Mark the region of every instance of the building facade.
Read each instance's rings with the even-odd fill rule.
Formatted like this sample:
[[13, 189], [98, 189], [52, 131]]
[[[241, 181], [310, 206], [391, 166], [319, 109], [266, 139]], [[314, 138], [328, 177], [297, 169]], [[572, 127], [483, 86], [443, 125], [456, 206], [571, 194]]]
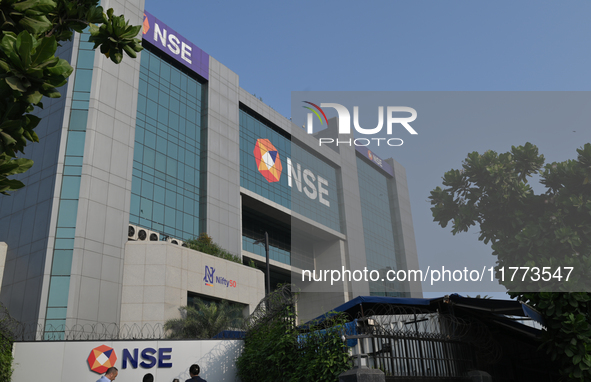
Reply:
[[[61, 48], [60, 55], [70, 61], [75, 70], [59, 99], [47, 100], [37, 132], [41, 142], [27, 147], [27, 155], [36, 161], [34, 167], [20, 177], [27, 187], [0, 199], [0, 241], [8, 244], [0, 300], [17, 320], [41, 324], [47, 332], [92, 323], [156, 323], [178, 316], [178, 307], [186, 304], [191, 295], [226, 299], [243, 304], [250, 313], [264, 294], [264, 273], [254, 268], [218, 259], [175, 245], [205, 232], [220, 246], [264, 271], [265, 249], [259, 242], [266, 231], [270, 237], [271, 285], [294, 281], [303, 292], [298, 307], [302, 319], [311, 318], [359, 295], [421, 296], [420, 284], [391, 284], [379, 282], [339, 282], [325, 290], [312, 282], [301, 282], [302, 270], [345, 269], [418, 269], [418, 265], [405, 170], [391, 158], [386, 169], [376, 166], [364, 152], [351, 147], [337, 151], [318, 146], [316, 139], [239, 86], [239, 76], [142, 8], [142, 0], [117, 1], [105, 0], [103, 6], [125, 14], [132, 24], [143, 24], [144, 49], [136, 60], [127, 58], [117, 66], [92, 48], [85, 35], [76, 35], [72, 43]], [[217, 277], [238, 282], [235, 293], [217, 290]]]

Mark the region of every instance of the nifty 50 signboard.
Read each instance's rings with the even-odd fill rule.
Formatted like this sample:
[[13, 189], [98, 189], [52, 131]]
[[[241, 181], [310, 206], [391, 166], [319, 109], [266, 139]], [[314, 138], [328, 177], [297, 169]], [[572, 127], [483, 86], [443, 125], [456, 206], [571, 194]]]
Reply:
[[147, 41], [183, 65], [189, 68], [204, 78], [208, 80], [209, 66], [209, 55], [195, 45], [149, 13], [144, 11], [144, 19], [142, 27], [143, 39]]

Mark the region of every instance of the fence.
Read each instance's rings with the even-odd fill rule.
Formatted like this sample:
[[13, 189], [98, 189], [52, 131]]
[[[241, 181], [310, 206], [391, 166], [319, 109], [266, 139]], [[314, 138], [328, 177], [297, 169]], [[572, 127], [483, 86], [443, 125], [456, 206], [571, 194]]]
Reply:
[[349, 340], [355, 339], [359, 341], [352, 349], [353, 356], [365, 358], [369, 367], [382, 370], [386, 376], [386, 380], [428, 381], [432, 380], [443, 381], [463, 381], [469, 370], [475, 369], [483, 363], [497, 362], [501, 353], [490, 333], [483, 325], [475, 321], [468, 321], [451, 315], [427, 311], [414, 307], [384, 306], [365, 313], [358, 320], [358, 334], [344, 336]]

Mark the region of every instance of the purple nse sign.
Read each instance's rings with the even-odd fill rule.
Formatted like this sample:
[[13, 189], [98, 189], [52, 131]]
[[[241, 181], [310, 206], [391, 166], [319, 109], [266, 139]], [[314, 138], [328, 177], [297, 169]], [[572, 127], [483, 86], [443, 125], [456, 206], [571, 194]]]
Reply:
[[145, 10], [144, 15], [144, 19], [142, 27], [143, 39], [147, 41], [177, 61], [203, 77], [207, 80], [209, 71], [209, 55], [203, 51], [198, 47], [166, 25]]
[[360, 153], [370, 160], [371, 162], [379, 167], [387, 173], [392, 176], [394, 176], [394, 172], [392, 167], [386, 162], [379, 157], [368, 149], [367, 147], [363, 146], [355, 146], [356, 151]]

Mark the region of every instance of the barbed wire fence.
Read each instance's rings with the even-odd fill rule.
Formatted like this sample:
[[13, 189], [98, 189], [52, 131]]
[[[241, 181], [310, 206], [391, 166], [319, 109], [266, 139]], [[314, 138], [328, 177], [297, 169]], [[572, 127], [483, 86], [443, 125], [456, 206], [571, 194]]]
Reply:
[[245, 322], [244, 329], [247, 333], [250, 331], [257, 330], [258, 327], [266, 325], [273, 320], [284, 319], [285, 315], [285, 309], [295, 309], [297, 302], [298, 293], [293, 291], [294, 286], [287, 284], [281, 285], [274, 291], [262, 299], [253, 312]]
[[[387, 304], [380, 304], [360, 312], [357, 316], [348, 318], [358, 320], [358, 329], [362, 335], [367, 335], [375, 338], [412, 339], [423, 341], [450, 341], [470, 345], [474, 352], [475, 361], [479, 363], [496, 363], [502, 356], [502, 350], [486, 325], [474, 319], [467, 319], [422, 308]], [[99, 323], [78, 324], [73, 326], [32, 323], [22, 323], [12, 317], [4, 306], [0, 304], [0, 331], [15, 341], [95, 341], [118, 340], [158, 340], [169, 339], [163, 324], [136, 323], [131, 324]], [[298, 295], [293, 285], [285, 284], [261, 300], [253, 312], [245, 321], [243, 326], [232, 329], [250, 332], [267, 325], [274, 320], [284, 320], [290, 316], [285, 314], [287, 308], [294, 312], [298, 301]], [[372, 352], [384, 351], [377, 343]]]
[[[117, 340], [156, 340], [169, 339], [164, 324], [136, 323], [129, 324], [101, 323], [78, 324], [71, 326], [34, 323], [22, 323], [12, 317], [4, 306], [0, 304], [0, 330], [10, 336], [16, 342], [31, 341], [94, 341]], [[291, 285], [283, 285], [260, 302], [252, 313], [245, 321], [245, 325], [234, 328], [228, 330], [251, 330], [272, 320], [283, 316], [284, 308], [296, 306], [297, 295], [291, 292]], [[210, 339], [208, 338], [191, 338], [195, 339]]]

